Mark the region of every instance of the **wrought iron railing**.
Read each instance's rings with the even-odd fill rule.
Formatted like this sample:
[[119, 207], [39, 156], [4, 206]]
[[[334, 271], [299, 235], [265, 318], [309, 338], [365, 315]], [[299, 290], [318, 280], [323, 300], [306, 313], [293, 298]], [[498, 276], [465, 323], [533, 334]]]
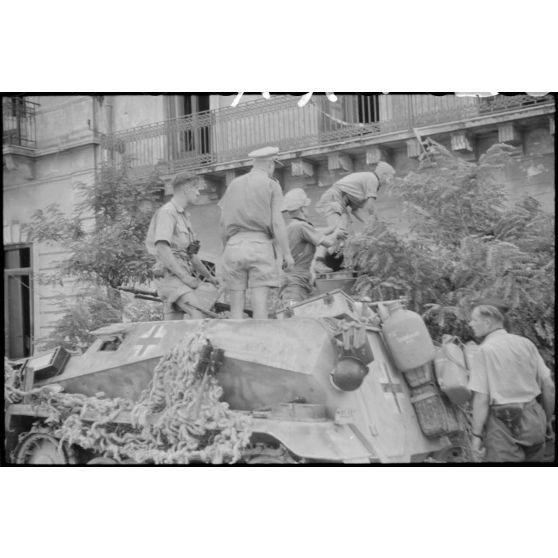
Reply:
[[338, 95], [338, 103], [330, 103], [324, 96], [314, 96], [305, 107], [297, 107], [298, 97], [284, 95], [197, 113], [175, 119], [126, 130], [102, 137], [101, 142], [105, 163], [116, 165], [125, 163], [135, 170], [150, 169], [157, 165], [170, 172], [189, 168], [193, 169], [217, 163], [224, 163], [246, 158], [248, 152], [263, 145], [276, 145], [283, 151], [334, 144], [349, 139], [362, 138], [436, 124], [478, 117], [491, 113], [499, 113], [529, 106], [554, 103], [552, 96], [536, 97], [527, 95], [497, 96], [489, 99], [470, 96], [397, 95]]
[[12, 97], [4, 97], [2, 105], [3, 125], [3, 142], [4, 146], [17, 146], [29, 148], [34, 148], [36, 145], [36, 127], [35, 116], [38, 103], [33, 102], [24, 97], [14, 96]]

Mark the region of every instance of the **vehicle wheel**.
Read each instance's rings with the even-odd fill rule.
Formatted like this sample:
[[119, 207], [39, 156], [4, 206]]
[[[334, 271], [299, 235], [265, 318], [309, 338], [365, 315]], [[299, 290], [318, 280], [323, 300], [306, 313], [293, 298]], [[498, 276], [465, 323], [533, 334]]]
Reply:
[[258, 447], [245, 456], [244, 463], [251, 465], [280, 465], [297, 464], [297, 461], [290, 455], [286, 449], [282, 447], [276, 448], [269, 446]]
[[292, 460], [288, 460], [283, 458], [270, 456], [264, 456], [259, 456], [248, 459], [246, 463], [250, 465], [281, 465], [292, 464], [296, 463]]
[[72, 454], [64, 443], [61, 447], [58, 439], [51, 435], [42, 433], [33, 433], [28, 435], [19, 443], [14, 452], [15, 463], [19, 464], [42, 465], [56, 465], [69, 464], [74, 462]]
[[115, 460], [111, 458], [105, 457], [95, 457], [87, 462], [87, 465], [118, 465], [119, 463]]

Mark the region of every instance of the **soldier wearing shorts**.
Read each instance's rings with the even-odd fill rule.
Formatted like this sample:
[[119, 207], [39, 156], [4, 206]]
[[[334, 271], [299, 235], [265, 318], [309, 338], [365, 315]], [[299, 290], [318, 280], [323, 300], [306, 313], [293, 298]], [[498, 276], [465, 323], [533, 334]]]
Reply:
[[275, 251], [278, 247], [288, 271], [292, 268], [293, 262], [288, 243], [285, 224], [281, 213], [283, 197], [279, 183], [272, 178], [275, 167], [275, 157], [279, 150], [274, 147], [266, 147], [248, 154], [253, 160], [253, 168], [248, 174], [235, 178], [229, 185], [219, 205], [221, 209], [221, 234], [224, 246], [221, 262], [221, 275], [229, 294], [231, 305], [231, 318], [238, 319], [243, 317], [247, 289], [251, 289], [251, 301], [254, 319], [264, 319], [268, 317], [267, 302], [269, 289], [279, 287], [280, 265]]
[[164, 320], [170, 320], [187, 318], [201, 318], [205, 315], [190, 304], [208, 310], [208, 302], [211, 298], [208, 283], [203, 285], [198, 277], [204, 278], [215, 287], [218, 283], [197, 256], [200, 244], [192, 228], [186, 209], [189, 205], [194, 203], [198, 195], [198, 188], [191, 175], [186, 174], [176, 175], [173, 181], [173, 198], [155, 213], [151, 221], [146, 238], [146, 246], [149, 253], [155, 256], [156, 262], [154, 269], [154, 274], [157, 291], [163, 302]]
[[[366, 222], [373, 215], [375, 202], [379, 188], [390, 184], [395, 174], [393, 167], [386, 162], [380, 161], [373, 172], [358, 172], [349, 174], [336, 182], [322, 195], [316, 207], [317, 211], [325, 216], [328, 225], [332, 231], [339, 226], [348, 230], [351, 216], [362, 222]], [[327, 272], [332, 270], [326, 266], [327, 248], [319, 247], [316, 253], [316, 261], [315, 268], [316, 272]]]

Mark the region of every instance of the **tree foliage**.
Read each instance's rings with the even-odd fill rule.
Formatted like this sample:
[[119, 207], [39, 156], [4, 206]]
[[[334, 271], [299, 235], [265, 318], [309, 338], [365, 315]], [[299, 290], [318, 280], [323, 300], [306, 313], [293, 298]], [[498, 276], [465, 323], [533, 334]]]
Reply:
[[91, 332], [107, 324], [125, 321], [133, 322], [140, 321], [157, 321], [162, 319], [162, 305], [134, 298], [130, 295], [115, 296], [109, 297], [104, 289], [92, 289], [82, 293], [75, 299], [68, 300], [61, 297], [59, 301], [62, 317], [57, 321], [53, 330], [46, 338], [36, 340], [37, 348], [41, 351], [61, 346], [71, 351], [81, 351], [88, 347], [95, 339]]
[[143, 284], [152, 280], [153, 259], [146, 251], [144, 242], [151, 218], [163, 199], [164, 185], [156, 174], [143, 178], [132, 178], [125, 167], [115, 169], [106, 167], [101, 169], [92, 186], [78, 185], [79, 201], [71, 215], [66, 215], [57, 204], [51, 204], [46, 209], [35, 212], [26, 228], [28, 238], [33, 241], [62, 247], [68, 254], [67, 258], [59, 263], [58, 272], [48, 277], [40, 277], [41, 282], [61, 281], [65, 277], [73, 277], [87, 287], [77, 298], [59, 300], [63, 315], [48, 338], [37, 341], [37, 345], [43, 350], [60, 344], [70, 349], [80, 349], [90, 344], [92, 337], [89, 332], [105, 324], [123, 320], [138, 321], [161, 319], [162, 315], [159, 305], [137, 301], [133, 302], [114, 289], [124, 285]]
[[479, 160], [477, 164], [463, 161], [435, 142], [427, 139], [417, 172], [410, 173], [394, 187], [410, 223], [410, 231], [403, 233], [379, 220], [361, 234], [350, 239], [345, 250], [346, 261], [360, 272], [355, 288], [357, 292], [377, 300], [407, 296], [410, 308], [422, 312], [435, 339], [446, 333], [458, 335], [465, 341], [472, 339], [472, 333], [467, 324], [472, 303], [484, 299], [498, 299], [510, 308], [507, 317], [511, 331], [529, 338], [536, 344], [547, 363], [554, 369], [554, 260], [555, 256], [554, 216], [543, 211], [538, 201], [528, 196], [510, 207], [507, 201], [502, 171], [515, 149], [505, 145], [494, 145]]
[[427, 140], [425, 153], [422, 157], [417, 171], [409, 173], [398, 185], [406, 214], [412, 224], [413, 231], [430, 242], [452, 249], [458, 246], [462, 238], [472, 235], [482, 235], [491, 234], [494, 223], [505, 209], [505, 186], [496, 179], [509, 159], [512, 148], [506, 145], [494, 145], [480, 158], [478, 164], [467, 162], [455, 156], [442, 146], [431, 140]]
[[34, 213], [26, 229], [29, 238], [34, 241], [61, 245], [70, 255], [60, 266], [60, 275], [74, 277], [79, 280], [115, 288], [130, 283], [144, 283], [152, 280], [151, 269], [153, 261], [145, 250], [144, 241], [151, 218], [163, 199], [164, 185], [156, 174], [143, 178], [130, 178], [125, 167], [117, 169], [101, 168], [93, 186], [77, 186], [80, 200], [71, 216], [66, 216], [57, 204], [50, 204], [45, 211], [39, 210]]

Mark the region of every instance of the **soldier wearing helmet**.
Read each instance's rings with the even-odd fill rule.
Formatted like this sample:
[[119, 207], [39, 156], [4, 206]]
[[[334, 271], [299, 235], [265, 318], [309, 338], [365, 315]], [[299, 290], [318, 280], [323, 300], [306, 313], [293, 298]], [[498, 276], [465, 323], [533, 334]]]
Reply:
[[311, 271], [311, 265], [318, 246], [331, 247], [338, 238], [344, 238], [345, 233], [343, 229], [338, 228], [332, 233], [326, 236], [323, 231], [316, 229], [307, 218], [307, 208], [311, 201], [300, 187], [291, 190], [285, 195], [282, 208], [287, 221], [287, 234], [290, 248], [294, 261], [293, 270], [284, 274], [279, 294], [279, 298], [283, 304], [302, 301], [310, 296], [312, 290]]
[[[363, 223], [370, 220], [373, 214], [377, 193], [381, 186], [388, 186], [392, 181], [395, 175], [393, 167], [384, 161], [380, 161], [372, 172], [357, 172], [346, 175], [332, 185], [322, 196], [316, 207], [317, 211], [324, 215], [330, 228], [333, 229], [339, 225], [344, 228], [348, 228], [352, 216]], [[325, 272], [332, 270], [326, 266], [327, 248], [321, 247], [317, 250], [315, 268], [317, 272]]]

